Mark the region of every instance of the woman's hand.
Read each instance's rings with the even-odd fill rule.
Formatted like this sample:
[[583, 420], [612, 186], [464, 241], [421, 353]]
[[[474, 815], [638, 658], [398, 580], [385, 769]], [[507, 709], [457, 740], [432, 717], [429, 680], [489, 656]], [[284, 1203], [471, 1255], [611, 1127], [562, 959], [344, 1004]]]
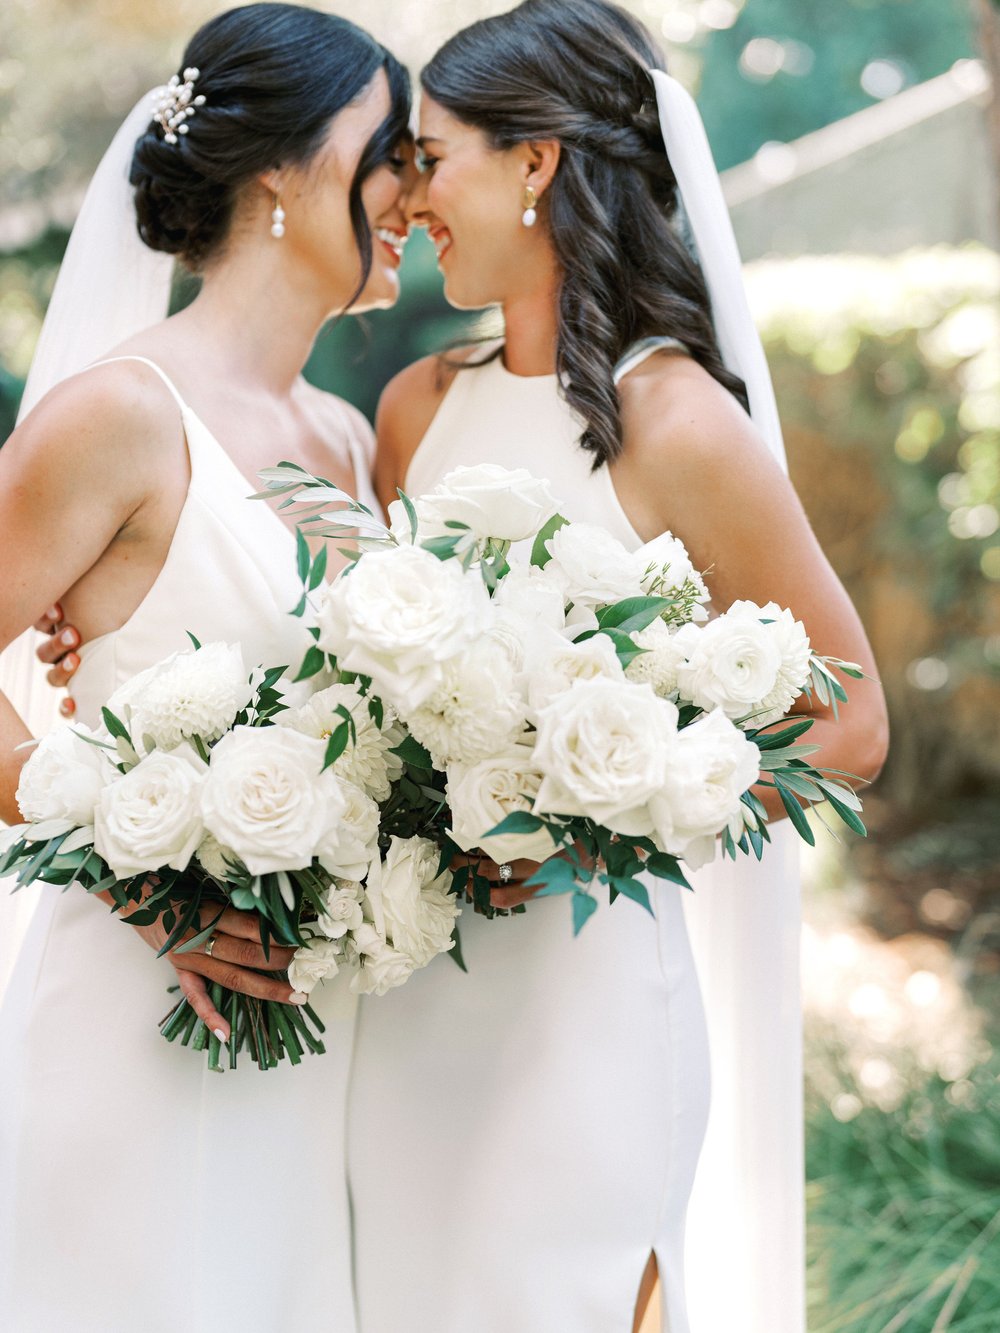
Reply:
[[[266, 974], [287, 969], [295, 952], [292, 948], [271, 944], [267, 959], [261, 946], [257, 914], [226, 907], [213, 931], [211, 957], [202, 948], [189, 952], [171, 951], [166, 955], [177, 973], [181, 991], [197, 1014], [221, 1041], [229, 1041], [230, 1026], [211, 1001], [208, 985], [216, 983], [231, 991], [288, 1004], [305, 1004], [308, 996], [292, 989], [288, 982]], [[152, 924], [131, 926], [153, 950], [158, 951], [169, 937], [161, 918]], [[127, 907], [119, 916], [128, 923], [129, 911]], [[111, 899], [102, 892], [98, 896], [110, 903]], [[191, 930], [187, 938], [198, 932]]]
[[[63, 610], [59, 603], [55, 603], [33, 627], [48, 638], [36, 649], [36, 655], [41, 662], [51, 668], [47, 674], [48, 683], [56, 689], [65, 689], [80, 664], [80, 658], [76, 650], [82, 641], [79, 631], [73, 626], [64, 622]], [[67, 718], [75, 713], [75, 702], [68, 696], [60, 702], [60, 713]]]
[[[525, 886], [525, 881], [530, 878], [539, 870], [541, 863], [526, 859], [520, 859], [505, 864], [510, 866], [512, 873], [509, 878], [501, 879], [499, 865], [489, 857], [462, 854], [453, 861], [453, 866], [472, 865], [491, 882], [490, 903], [495, 908], [508, 909], [526, 902], [538, 894], [543, 885]], [[582, 847], [577, 846], [577, 853], [585, 863], [590, 862]], [[566, 860], [566, 852], [558, 852], [556, 856]], [[472, 894], [466, 891], [466, 899], [472, 902]]]

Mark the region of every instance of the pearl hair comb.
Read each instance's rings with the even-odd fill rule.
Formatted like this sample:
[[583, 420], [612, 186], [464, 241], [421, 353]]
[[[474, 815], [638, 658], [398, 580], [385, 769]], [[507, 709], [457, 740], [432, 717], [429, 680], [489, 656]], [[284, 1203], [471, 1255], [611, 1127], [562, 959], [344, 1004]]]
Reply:
[[152, 117], [150, 117], [163, 128], [165, 143], [177, 144], [179, 135], [188, 134], [187, 121], [206, 100], [204, 95], [195, 95], [195, 82], [200, 76], [200, 70], [190, 67], [183, 70], [183, 80], [177, 75], [172, 76], [168, 84], [157, 90]]

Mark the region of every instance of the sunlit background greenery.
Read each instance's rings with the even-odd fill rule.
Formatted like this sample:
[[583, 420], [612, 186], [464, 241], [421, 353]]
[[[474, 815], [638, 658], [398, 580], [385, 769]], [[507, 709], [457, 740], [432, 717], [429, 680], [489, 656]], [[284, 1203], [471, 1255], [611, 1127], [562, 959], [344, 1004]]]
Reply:
[[[994, 249], [930, 235], [907, 253], [848, 253], [848, 244], [788, 255], [773, 247], [747, 266], [751, 298], [773, 368], [794, 478], [822, 542], [861, 610], [876, 650], [892, 712], [894, 749], [884, 775], [867, 800], [871, 837], [836, 842], [822, 829], [807, 862], [806, 965], [810, 1327], [817, 1333], [1000, 1329], [1000, 1060], [996, 1053], [1000, 925], [1000, 261]], [[0, 11], [0, 428], [8, 431], [79, 192], [115, 126], [133, 99], [176, 69], [184, 37], [222, 5], [213, 0], [6, 0]], [[796, 139], [941, 76], [977, 55], [976, 4], [965, 0], [635, 0], [630, 6], [664, 39], [672, 68], [696, 93], [721, 169], [763, 159]], [[372, 412], [380, 388], [397, 368], [455, 335], [461, 323], [443, 302], [431, 248], [415, 239], [406, 253], [403, 299], [397, 309], [323, 334], [308, 373]], [[508, 6], [483, 0], [345, 0], [334, 7], [387, 39], [414, 70], [456, 26]], [[831, 188], [829, 202], [848, 236], [853, 199]], [[901, 187], [913, 188], [913, 148], [897, 160]], [[934, 199], [933, 160], [914, 197]]]

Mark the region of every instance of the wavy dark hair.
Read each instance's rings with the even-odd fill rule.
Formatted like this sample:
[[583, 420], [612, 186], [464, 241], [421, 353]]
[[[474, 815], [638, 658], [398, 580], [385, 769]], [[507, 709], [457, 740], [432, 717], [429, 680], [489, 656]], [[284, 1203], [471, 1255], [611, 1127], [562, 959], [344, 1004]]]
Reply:
[[173, 144], [166, 142], [162, 128], [153, 121], [136, 143], [130, 174], [140, 236], [149, 247], [176, 255], [195, 272], [221, 250], [228, 234], [238, 193], [256, 175], [283, 164], [306, 164], [321, 147], [334, 116], [361, 95], [381, 68], [388, 76], [391, 109], [363, 151], [349, 193], [350, 216], [362, 263], [362, 279], [349, 305], [366, 283], [372, 263], [372, 237], [361, 199], [362, 184], [375, 169], [387, 161], [408, 131], [411, 101], [408, 75], [393, 55], [359, 27], [341, 18], [294, 4], [258, 3], [229, 10], [201, 26], [187, 45], [180, 68], [198, 68], [195, 92], [207, 99], [188, 122], [189, 131]]
[[470, 25], [447, 42], [421, 73], [423, 89], [456, 118], [483, 131], [492, 147], [503, 150], [525, 141], [557, 138], [562, 146], [558, 169], [540, 204], [549, 227], [561, 273], [556, 362], [563, 393], [586, 424], [579, 443], [593, 454], [595, 468], [617, 457], [622, 448], [620, 404], [612, 373], [629, 345], [646, 336], [669, 334], [683, 341], [694, 358], [747, 409], [746, 385], [724, 366], [713, 326], [709, 295], [700, 268], [682, 240], [676, 224], [678, 187], [664, 147], [649, 68], [665, 68], [663, 56], [642, 24], [607, 0], [526, 0], [514, 10]]

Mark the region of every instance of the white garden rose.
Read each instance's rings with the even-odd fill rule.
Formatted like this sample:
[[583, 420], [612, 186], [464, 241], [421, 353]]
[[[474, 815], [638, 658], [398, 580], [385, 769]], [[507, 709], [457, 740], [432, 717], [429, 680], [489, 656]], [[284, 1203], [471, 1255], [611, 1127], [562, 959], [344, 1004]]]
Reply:
[[94, 847], [119, 880], [167, 867], [180, 871], [186, 869], [205, 832], [201, 812], [201, 796], [209, 769], [187, 744], [173, 750], [157, 750], [145, 757], [126, 774], [102, 788], [94, 814]]
[[608, 605], [630, 597], [642, 595], [641, 577], [644, 568], [636, 555], [603, 528], [585, 523], [571, 523], [559, 528], [546, 544], [552, 558], [545, 566], [546, 573], [560, 584], [566, 601], [578, 606], [592, 607]]
[[436, 767], [443, 768], [453, 761], [474, 762], [506, 744], [524, 728], [524, 705], [508, 661], [487, 637], [475, 644], [445, 667], [441, 684], [422, 706], [404, 715], [409, 731], [430, 753]]
[[210, 771], [203, 792], [204, 825], [224, 846], [232, 849], [253, 875], [307, 867], [346, 808], [346, 800], [339, 782], [331, 771], [321, 772], [325, 749], [323, 742], [288, 728], [275, 726], [255, 728], [241, 726], [224, 736], [212, 750]]
[[652, 826], [648, 803], [662, 787], [677, 737], [678, 709], [670, 702], [657, 697], [649, 685], [598, 678], [576, 683], [539, 714], [535, 758], [544, 776], [535, 803], [535, 812], [584, 816], [623, 834], [646, 835]]
[[802, 622], [796, 620], [789, 609], [780, 607], [772, 601], [761, 607], [749, 601], [736, 601], [725, 614], [747, 615], [764, 622], [764, 628], [776, 646], [781, 659], [774, 687], [756, 703], [752, 718], [753, 726], [758, 727], [778, 720], [786, 714], [810, 677], [811, 643]]
[[452, 819], [451, 835], [456, 844], [467, 852], [478, 848], [498, 863], [520, 859], [543, 861], [552, 855], [555, 847], [552, 837], [545, 829], [529, 834], [506, 834], [487, 837], [485, 832], [499, 824], [511, 813], [531, 810], [542, 780], [542, 774], [535, 761], [533, 746], [529, 743], [516, 743], [474, 764], [454, 764], [447, 769], [447, 797]]
[[338, 814], [335, 822], [329, 827], [318, 845], [317, 852], [321, 863], [327, 871], [343, 879], [358, 880], [364, 876], [376, 851], [380, 816], [378, 804], [357, 786], [334, 775], [331, 779], [338, 792]]
[[612, 641], [607, 635], [599, 633], [581, 642], [572, 642], [554, 633], [536, 636], [528, 653], [523, 684], [532, 718], [542, 709], [569, 689], [577, 681], [601, 678], [623, 681], [624, 672]]
[[237, 714], [250, 701], [253, 691], [239, 646], [217, 642], [204, 645], [199, 649], [176, 653], [133, 677], [117, 690], [108, 701], [107, 708], [126, 725], [137, 749], [141, 752], [145, 749], [144, 738], [149, 737], [158, 748], [170, 749], [195, 736], [209, 743], [221, 737], [231, 726]]
[[678, 630], [675, 639], [678, 648], [684, 651], [687, 660], [678, 668], [678, 685], [681, 695], [706, 711], [719, 707], [732, 719], [745, 717], [775, 688], [781, 666], [781, 654], [775, 638], [754, 614], [741, 610], [732, 614], [728, 612], [703, 626], [688, 624]]
[[44, 737], [32, 750], [19, 775], [16, 799], [23, 818], [27, 821], [38, 822], [56, 819], [78, 826], [88, 826], [94, 823], [94, 811], [104, 786], [119, 775], [115, 766], [117, 758], [114, 752], [105, 750], [83, 738], [107, 742], [108, 736], [81, 725], [57, 727]]
[[309, 995], [319, 983], [337, 974], [343, 957], [343, 947], [339, 941], [321, 937], [313, 937], [297, 949], [288, 968], [288, 981], [294, 990]]
[[740, 815], [741, 797], [759, 778], [760, 751], [721, 709], [716, 709], [681, 730], [671, 751], [666, 777], [659, 793], [651, 802], [657, 841], [668, 852], [682, 857], [695, 869], [713, 859], [716, 849], [715, 836]]
[[548, 572], [549, 566], [543, 567], [515, 564], [498, 585], [493, 600], [494, 607], [516, 615], [537, 628], [546, 627], [561, 632], [565, 625], [565, 599], [561, 582]]
[[441, 851], [433, 841], [417, 837], [404, 839], [393, 836], [382, 867], [381, 889], [387, 941], [411, 959], [416, 967], [423, 967], [436, 955], [453, 947], [452, 934], [454, 922], [461, 909], [455, 895], [449, 892], [449, 873], [437, 874]]
[[316, 692], [301, 707], [284, 711], [275, 719], [278, 723], [319, 739], [327, 739], [343, 722], [343, 716], [336, 711], [338, 707], [346, 708], [353, 719], [355, 736], [331, 767], [336, 774], [359, 787], [376, 800], [381, 801], [389, 797], [392, 783], [403, 774], [403, 761], [391, 751], [405, 740], [406, 732], [390, 705], [384, 706], [381, 726], [377, 725], [370, 712], [368, 699], [355, 684], [336, 683]]
[[356, 931], [363, 923], [362, 899], [364, 892], [362, 884], [358, 881], [335, 879], [333, 884], [322, 894], [323, 908], [316, 924], [324, 936], [331, 940], [339, 940], [350, 931]]
[[648, 682], [659, 697], [668, 698], [678, 690], [678, 669], [686, 660], [683, 648], [677, 644], [677, 637], [662, 619], [657, 619], [644, 629], [630, 634], [634, 643], [647, 651], [631, 661], [625, 672], [629, 679], [638, 682]]
[[681, 605], [672, 612], [670, 619], [678, 619], [677, 611], [683, 620], [704, 621], [708, 614], [704, 606], [709, 600], [710, 595], [701, 575], [694, 567], [682, 541], [668, 531], [641, 547], [636, 554], [642, 571], [642, 590], [648, 595], [678, 599]]
[[353, 993], [382, 995], [406, 982], [416, 969], [416, 964], [411, 956], [388, 943], [370, 923], [366, 922], [353, 933], [348, 956], [355, 960], [357, 969], [349, 984]]
[[[464, 523], [475, 539], [514, 542], [533, 538], [557, 510], [547, 481], [535, 477], [525, 469], [507, 469], [494, 463], [455, 468], [430, 492], [422, 495], [414, 502], [419, 521], [418, 540], [455, 534], [457, 530], [445, 526], [450, 521]], [[409, 525], [401, 500], [389, 506], [393, 534], [408, 541]]]
[[325, 594], [318, 618], [320, 631], [319, 646], [337, 657], [340, 668], [371, 677], [378, 693], [405, 715], [425, 702], [443, 682], [445, 666], [486, 630], [489, 622], [489, 596], [480, 578], [466, 576], [457, 560], [442, 561], [419, 547], [402, 546], [387, 550], [370, 551], [350, 572], [341, 575]]

